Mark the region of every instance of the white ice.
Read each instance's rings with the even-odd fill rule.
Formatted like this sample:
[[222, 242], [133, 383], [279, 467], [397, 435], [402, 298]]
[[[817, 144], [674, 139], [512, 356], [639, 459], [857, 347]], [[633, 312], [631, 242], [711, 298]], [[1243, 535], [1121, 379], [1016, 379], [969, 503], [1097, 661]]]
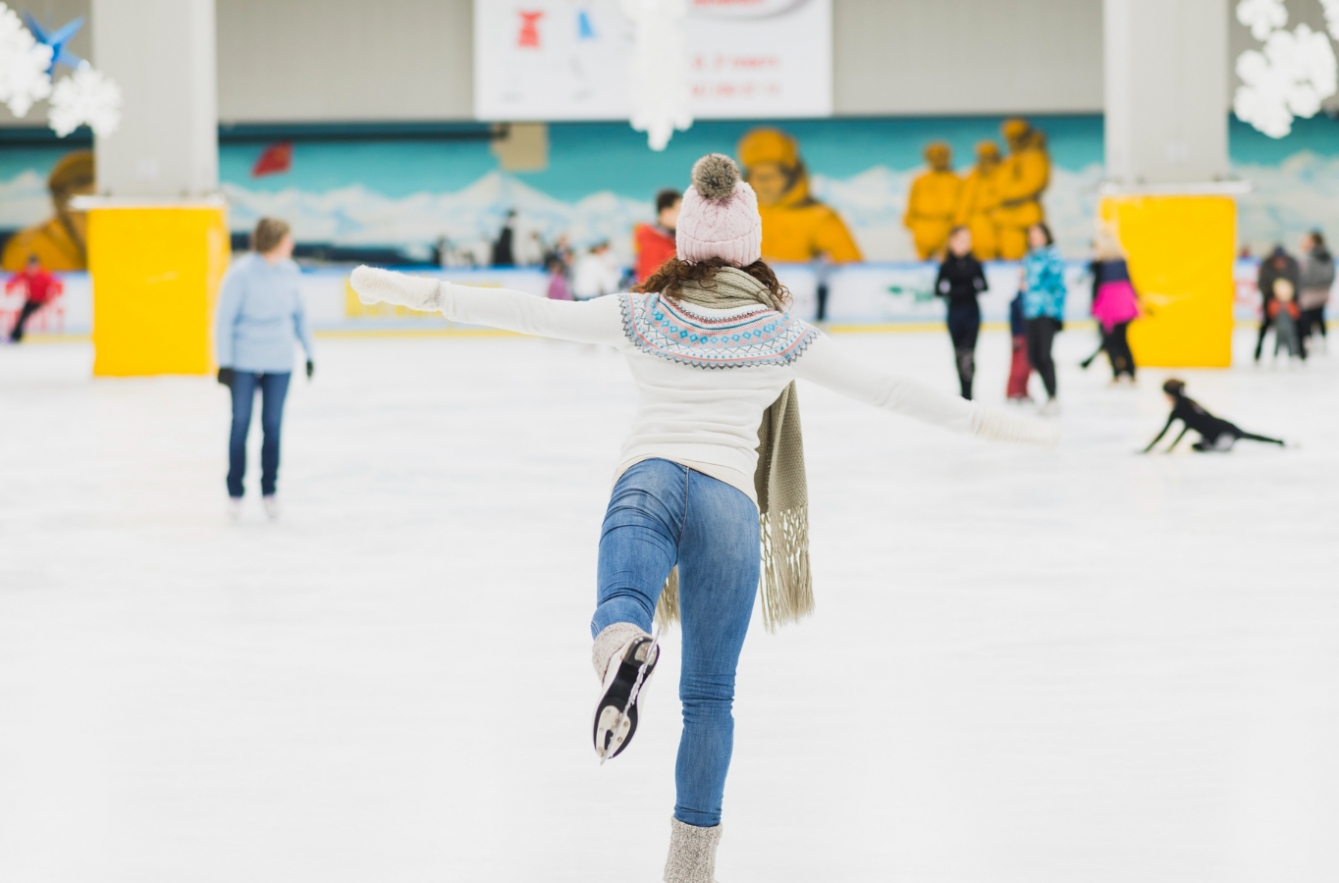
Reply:
[[[233, 526], [223, 514], [227, 393], [208, 379], [92, 380], [86, 345], [0, 347], [0, 880], [16, 883], [287, 883], [291, 881], [658, 881], [664, 861], [678, 730], [676, 634], [648, 696], [643, 727], [629, 754], [599, 768], [588, 739], [595, 684], [588, 659], [596, 543], [610, 476], [634, 394], [615, 354], [533, 339], [321, 339], [316, 381], [295, 380], [287, 414], [280, 523], [262, 519], [252, 472], [245, 519]], [[1243, 444], [1231, 455], [1135, 456], [1163, 422], [1162, 371], [1144, 371], [1137, 390], [1108, 388], [1103, 366], [1079, 372], [1092, 332], [1061, 335], [1063, 446], [1052, 451], [989, 444], [932, 430], [807, 387], [801, 391], [810, 475], [818, 615], [773, 637], [756, 620], [742, 659], [718, 878], [725, 883], [812, 881], [1333, 883], [1339, 876], [1339, 589], [1336, 573], [1339, 353], [1296, 371], [1245, 364], [1227, 371], [1182, 371], [1193, 396], [1248, 429], [1300, 442], [1296, 451]], [[858, 356], [954, 390], [949, 345], [939, 333], [841, 336]], [[981, 398], [1001, 401], [1008, 342], [995, 332], [979, 348]]]

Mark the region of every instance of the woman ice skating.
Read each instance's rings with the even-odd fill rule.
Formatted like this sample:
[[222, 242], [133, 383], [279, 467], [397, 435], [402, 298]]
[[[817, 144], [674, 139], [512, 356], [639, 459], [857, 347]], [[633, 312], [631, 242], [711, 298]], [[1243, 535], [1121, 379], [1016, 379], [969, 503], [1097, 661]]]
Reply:
[[1324, 351], [1327, 338], [1325, 311], [1330, 298], [1336, 275], [1335, 261], [1327, 247], [1322, 233], [1316, 229], [1303, 238], [1300, 265], [1300, 294], [1297, 301], [1302, 314], [1299, 329], [1303, 348], [1309, 353], [1313, 345], [1312, 338], [1317, 338], [1320, 351]]
[[1246, 432], [1229, 422], [1214, 416], [1194, 400], [1185, 395], [1185, 383], [1176, 379], [1168, 379], [1163, 386], [1163, 390], [1172, 406], [1172, 410], [1164, 427], [1142, 452], [1150, 453], [1171, 428], [1175, 421], [1180, 420], [1183, 424], [1182, 431], [1165, 451], [1169, 453], [1176, 448], [1186, 433], [1193, 430], [1200, 435], [1200, 440], [1191, 445], [1196, 452], [1228, 452], [1238, 440], [1250, 440], [1285, 446], [1284, 441]]
[[677, 226], [677, 256], [636, 291], [572, 304], [505, 290], [484, 290], [363, 267], [356, 269], [352, 283], [362, 299], [440, 311], [451, 320], [616, 347], [623, 353], [639, 391], [639, 405], [620, 459], [600, 541], [592, 658], [600, 689], [592, 730], [595, 753], [603, 761], [625, 752], [639, 725], [639, 705], [662, 651], [652, 637], [653, 621], [681, 621], [683, 728], [676, 767], [676, 798], [665, 878], [670, 883], [712, 883], [733, 734], [732, 708], [736, 668], [757, 594], [767, 627], [797, 620], [813, 609], [807, 542], [807, 494], [795, 379], [805, 378], [864, 402], [944, 427], [989, 438], [1049, 443], [1055, 438], [1050, 427], [938, 394], [914, 382], [863, 368], [814, 327], [786, 312], [788, 294], [761, 258], [762, 229], [755, 194], [731, 159], [714, 153], [696, 163]]
[[229, 270], [222, 286], [216, 321], [216, 343], [219, 383], [231, 388], [232, 409], [227, 486], [231, 516], [240, 516], [246, 461], [246, 444], [256, 390], [261, 391], [262, 458], [261, 492], [266, 513], [271, 519], [278, 518], [277, 482], [283, 409], [290, 381], [295, 343], [300, 342], [306, 356], [306, 372], [309, 380], [314, 372], [314, 350], [299, 289], [299, 270], [291, 259], [294, 241], [286, 221], [262, 217], [252, 233], [253, 252], [239, 258]]
[[1129, 324], [1140, 315], [1138, 296], [1132, 283], [1126, 258], [1120, 242], [1112, 232], [1104, 230], [1097, 240], [1094, 261], [1090, 267], [1093, 278], [1093, 290], [1092, 311], [1101, 328], [1103, 340], [1102, 348], [1107, 354], [1113, 373], [1113, 383], [1118, 383], [1124, 378], [1133, 384], [1137, 368], [1127, 338]]
[[972, 233], [966, 226], [957, 226], [948, 235], [948, 254], [939, 269], [935, 290], [936, 295], [947, 300], [947, 324], [954, 350], [962, 398], [971, 400], [975, 364], [974, 353], [981, 323], [981, 317], [978, 296], [989, 289], [983, 268], [972, 252]]
[[1052, 354], [1054, 335], [1062, 328], [1067, 291], [1064, 279], [1064, 264], [1048, 226], [1042, 222], [1028, 228], [1029, 251], [1023, 262], [1023, 306], [1025, 318], [1029, 362], [1041, 377], [1048, 397], [1039, 413], [1053, 415], [1059, 412], [1055, 366]]

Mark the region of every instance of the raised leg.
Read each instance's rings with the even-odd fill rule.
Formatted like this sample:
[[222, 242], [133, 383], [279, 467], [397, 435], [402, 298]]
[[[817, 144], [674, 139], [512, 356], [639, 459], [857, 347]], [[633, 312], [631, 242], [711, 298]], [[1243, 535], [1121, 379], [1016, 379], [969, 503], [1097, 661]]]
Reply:
[[651, 630], [655, 607], [663, 585], [678, 557], [678, 546], [683, 529], [688, 468], [665, 460], [655, 459], [636, 464], [621, 476], [612, 493], [603, 525], [599, 548], [597, 607], [591, 622], [592, 638], [614, 623], [633, 623], [647, 633]]

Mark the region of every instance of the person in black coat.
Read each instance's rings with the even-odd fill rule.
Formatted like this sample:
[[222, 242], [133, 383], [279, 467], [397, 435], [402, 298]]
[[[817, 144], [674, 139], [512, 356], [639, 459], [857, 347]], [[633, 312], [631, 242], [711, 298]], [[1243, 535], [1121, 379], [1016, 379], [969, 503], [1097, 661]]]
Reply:
[[1185, 382], [1175, 379], [1168, 379], [1162, 386], [1173, 408], [1164, 427], [1142, 453], [1149, 453], [1171, 428], [1175, 421], [1181, 420], [1184, 428], [1167, 449], [1168, 454], [1175, 448], [1189, 431], [1196, 431], [1201, 438], [1191, 446], [1196, 452], [1229, 451], [1238, 440], [1251, 440], [1282, 446], [1286, 444], [1281, 440], [1245, 432], [1235, 425], [1213, 415], [1195, 401], [1185, 395]]
[[949, 238], [949, 251], [938, 272], [935, 287], [935, 294], [948, 300], [947, 323], [954, 350], [962, 397], [971, 400], [975, 365], [974, 354], [981, 322], [978, 296], [989, 288], [981, 264], [972, 253], [972, 239], [970, 230], [964, 226], [957, 226], [951, 232]]
[[1282, 245], [1277, 245], [1271, 253], [1260, 265], [1258, 276], [1258, 288], [1262, 298], [1260, 323], [1258, 337], [1254, 353], [1254, 362], [1260, 362], [1267, 333], [1274, 323], [1270, 315], [1270, 307], [1275, 298], [1274, 287], [1278, 280], [1286, 278], [1292, 285], [1293, 291], [1301, 291], [1301, 274], [1298, 262], [1288, 254]]
[[514, 247], [517, 212], [513, 209], [507, 212], [500, 232], [492, 247], [491, 265], [495, 267], [510, 267], [516, 265]]

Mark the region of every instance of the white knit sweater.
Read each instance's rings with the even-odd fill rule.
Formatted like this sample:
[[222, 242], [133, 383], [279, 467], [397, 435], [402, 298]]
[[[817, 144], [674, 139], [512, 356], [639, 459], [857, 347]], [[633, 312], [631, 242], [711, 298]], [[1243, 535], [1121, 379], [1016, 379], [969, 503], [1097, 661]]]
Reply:
[[467, 286], [362, 267], [353, 273], [352, 283], [365, 303], [381, 301], [440, 312], [453, 321], [566, 340], [613, 346], [626, 357], [638, 392], [637, 410], [616, 474], [645, 459], [662, 458], [685, 465], [737, 487], [756, 502], [754, 482], [759, 428], [763, 413], [790, 382], [798, 378], [815, 383], [865, 403], [952, 430], [997, 439], [1053, 444], [1058, 436], [1053, 427], [933, 391], [920, 383], [866, 367], [847, 358], [835, 342], [804, 321], [756, 305], [722, 311], [670, 303], [654, 294], [618, 294], [584, 302], [554, 301], [511, 290]]

